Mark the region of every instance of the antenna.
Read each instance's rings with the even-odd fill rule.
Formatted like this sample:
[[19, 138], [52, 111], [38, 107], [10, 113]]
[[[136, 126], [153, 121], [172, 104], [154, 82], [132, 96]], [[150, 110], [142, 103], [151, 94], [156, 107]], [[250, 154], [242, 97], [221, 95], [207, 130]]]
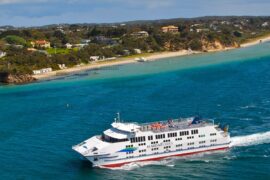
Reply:
[[120, 113], [118, 111], [117, 116], [118, 122], [121, 122]]

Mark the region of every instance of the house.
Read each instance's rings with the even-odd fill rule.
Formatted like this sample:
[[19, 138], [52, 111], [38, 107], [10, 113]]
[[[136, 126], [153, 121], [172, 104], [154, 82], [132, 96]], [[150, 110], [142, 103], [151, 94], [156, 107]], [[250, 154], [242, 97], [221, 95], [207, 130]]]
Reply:
[[50, 46], [50, 42], [49, 42], [45, 40], [38, 40], [36, 41], [32, 41], [31, 44], [33, 47], [48, 48], [52, 47]]
[[72, 44], [68, 43], [65, 44], [66, 49], [71, 49], [72, 48]]
[[81, 44], [87, 44], [87, 45], [92, 41], [89, 39], [82, 39], [81, 42]]
[[264, 22], [261, 26], [264, 27], [266, 27], [270, 24], [268, 22]]
[[33, 73], [34, 75], [43, 74], [47, 73], [52, 72], [52, 68], [45, 68], [43, 69], [37, 70], [33, 70]]
[[65, 64], [58, 64], [59, 68], [62, 69], [66, 69], [66, 68]]
[[141, 54], [142, 53], [141, 49], [134, 49], [134, 52], [137, 54]]
[[38, 50], [34, 48], [27, 48], [27, 51], [34, 52]]
[[146, 31], [138, 31], [140, 32], [135, 32], [130, 35], [138, 38], [145, 38], [149, 36], [149, 33]]
[[123, 50], [124, 55], [130, 55], [130, 51], [128, 50]]
[[90, 56], [89, 60], [90, 59], [92, 61], [96, 61], [100, 59], [100, 57], [98, 56]]
[[178, 33], [179, 31], [178, 27], [171, 25], [169, 26], [165, 26], [161, 28], [162, 32], [167, 33]]
[[83, 48], [88, 45], [86, 44], [74, 44], [74, 47]]
[[6, 57], [6, 52], [0, 51], [0, 58], [4, 57], [5, 55]]
[[206, 32], [210, 30], [206, 28], [203, 29], [196, 29], [197, 34], [198, 33], [202, 32]]
[[94, 39], [95, 42], [108, 45], [114, 45], [118, 44], [117, 40], [116, 39], [108, 38], [104, 36], [96, 36]]

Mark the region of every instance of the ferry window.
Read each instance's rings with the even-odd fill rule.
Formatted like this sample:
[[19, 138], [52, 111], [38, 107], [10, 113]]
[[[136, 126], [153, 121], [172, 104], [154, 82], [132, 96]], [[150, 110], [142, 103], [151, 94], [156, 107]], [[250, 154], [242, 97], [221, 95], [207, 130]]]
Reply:
[[106, 142], [114, 143], [128, 141], [127, 137], [126, 139], [118, 139], [108, 136], [104, 134], [102, 136], [102, 140]]

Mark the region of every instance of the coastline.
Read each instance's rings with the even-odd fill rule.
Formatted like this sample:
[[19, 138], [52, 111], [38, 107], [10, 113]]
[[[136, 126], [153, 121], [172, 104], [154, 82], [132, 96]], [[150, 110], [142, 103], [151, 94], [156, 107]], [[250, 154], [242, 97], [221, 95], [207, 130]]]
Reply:
[[[77, 72], [105, 67], [120, 65], [135, 63], [138, 63], [138, 61], [134, 59], [136, 58], [131, 56], [132, 57], [126, 57], [120, 58], [113, 60], [106, 60], [97, 62], [93, 62], [89, 64], [82, 65], [78, 65], [74, 67], [69, 68], [50, 72], [45, 74], [37, 75], [33, 75], [33, 79], [34, 78], [38, 80], [42, 80], [59, 76], [63, 76], [69, 74]], [[264, 37], [259, 37], [257, 38], [241, 44], [240, 45], [239, 47], [228, 47], [220, 49], [216, 49], [208, 50], [207, 52], [199, 51], [193, 51], [191, 52], [187, 50], [183, 50], [174, 52], [164, 52], [156, 53], [142, 54], [141, 57], [146, 57], [148, 61], [153, 61], [162, 59], [166, 58], [175, 57], [186, 56], [196, 54], [201, 54], [215, 52], [226, 51], [238, 48], [243, 48], [256, 45], [262, 43], [269, 41], [270, 41], [270, 35], [268, 35]]]

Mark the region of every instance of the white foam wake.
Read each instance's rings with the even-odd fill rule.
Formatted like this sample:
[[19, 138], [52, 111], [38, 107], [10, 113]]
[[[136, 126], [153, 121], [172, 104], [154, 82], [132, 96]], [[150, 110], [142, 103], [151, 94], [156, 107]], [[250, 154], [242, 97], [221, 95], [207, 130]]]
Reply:
[[248, 146], [261, 144], [270, 143], [270, 131], [263, 133], [258, 133], [244, 136], [240, 136], [232, 137], [231, 139], [232, 141], [230, 146], [232, 147], [239, 146]]
[[141, 168], [145, 166], [154, 165], [159, 165], [163, 166], [174, 167], [173, 160], [171, 159], [163, 159], [165, 160], [157, 161], [152, 161], [138, 162], [134, 162], [126, 164], [120, 167], [114, 168], [107, 168], [105, 169], [118, 170], [128, 170], [126, 171], [133, 170], [139, 168]]

